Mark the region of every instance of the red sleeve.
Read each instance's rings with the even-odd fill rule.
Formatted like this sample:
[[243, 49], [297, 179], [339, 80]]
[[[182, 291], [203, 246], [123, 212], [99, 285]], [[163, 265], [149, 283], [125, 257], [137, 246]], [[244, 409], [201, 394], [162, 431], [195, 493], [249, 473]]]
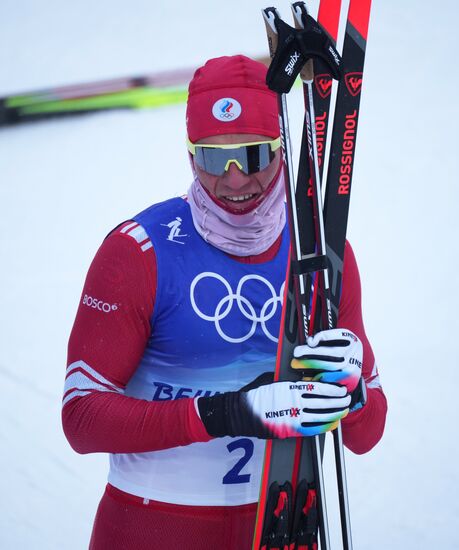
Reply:
[[62, 413], [63, 428], [69, 442], [77, 452], [145, 452], [210, 440], [195, 410], [193, 400], [189, 399], [157, 403], [125, 396], [122, 392], [138, 365], [151, 333], [150, 320], [154, 305], [156, 285], [156, 260], [152, 245], [142, 228], [131, 222], [119, 227], [103, 242], [92, 263], [87, 276], [68, 346], [68, 363]]
[[362, 315], [361, 296], [361, 286], [359, 273], [355, 257], [350, 244], [346, 243], [344, 260], [342, 293], [341, 297], [338, 326], [349, 329], [359, 337], [363, 345], [363, 362], [362, 373], [367, 389], [367, 404], [361, 409], [349, 414], [342, 422], [343, 437], [344, 445], [355, 453], [360, 454], [367, 452], [376, 445], [383, 435], [387, 410], [387, 402], [379, 380], [379, 375], [371, 346], [365, 332]]

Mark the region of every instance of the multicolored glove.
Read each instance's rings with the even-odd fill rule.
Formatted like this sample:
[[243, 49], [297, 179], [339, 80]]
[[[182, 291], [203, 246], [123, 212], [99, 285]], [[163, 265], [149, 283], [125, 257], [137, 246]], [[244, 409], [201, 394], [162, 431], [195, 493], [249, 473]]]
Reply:
[[344, 329], [332, 329], [320, 332], [307, 339], [307, 344], [295, 347], [294, 352], [294, 358], [291, 363], [292, 368], [301, 370], [305, 376], [317, 381], [345, 386], [349, 394], [353, 392], [358, 385], [361, 377], [363, 354], [363, 347], [359, 338], [351, 331]]
[[340, 420], [348, 414], [351, 398], [347, 393], [345, 387], [319, 382], [283, 382], [265, 383], [266, 377], [263, 375], [250, 385], [236, 392], [228, 392], [210, 397], [197, 397], [197, 405], [200, 417], [209, 435], [216, 437], [229, 436], [245, 436], [266, 439], [317, 435], [335, 428]]

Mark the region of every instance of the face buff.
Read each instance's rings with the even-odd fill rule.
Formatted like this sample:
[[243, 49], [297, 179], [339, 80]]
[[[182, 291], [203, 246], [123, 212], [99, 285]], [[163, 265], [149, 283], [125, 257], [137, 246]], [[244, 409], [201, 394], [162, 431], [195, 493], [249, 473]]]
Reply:
[[242, 214], [234, 214], [225, 210], [215, 203], [202, 186], [196, 177], [188, 191], [188, 199], [195, 228], [204, 240], [219, 249], [227, 253], [238, 256], [244, 256], [257, 255], [265, 251], [274, 243], [281, 233], [284, 227], [286, 219], [284, 200], [284, 185], [283, 170], [280, 170], [277, 180], [270, 192], [260, 204], [250, 212]]

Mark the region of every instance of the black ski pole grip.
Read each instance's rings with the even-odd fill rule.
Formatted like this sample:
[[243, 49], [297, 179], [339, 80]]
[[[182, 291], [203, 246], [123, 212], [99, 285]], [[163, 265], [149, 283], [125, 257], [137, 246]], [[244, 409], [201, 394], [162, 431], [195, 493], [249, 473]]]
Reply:
[[266, 79], [266, 83], [270, 89], [280, 94], [288, 93], [293, 85], [306, 60], [302, 54], [296, 39], [297, 30], [290, 26], [282, 20], [276, 8], [266, 8], [263, 12], [266, 28], [271, 59], [271, 63], [269, 67]]
[[[300, 1], [301, 2], [296, 2], [291, 5], [293, 15], [295, 24], [295, 28], [300, 30], [304, 28], [303, 17], [309, 14], [308, 13], [304, 2]], [[314, 79], [314, 66], [313, 59], [309, 59], [305, 64], [300, 72], [300, 77], [303, 82], [312, 82]]]
[[[334, 79], [339, 80], [343, 74], [341, 68], [342, 60], [339, 54], [325, 29], [313, 18], [309, 15], [304, 1], [296, 1], [292, 6], [296, 29], [302, 30], [307, 34], [299, 34], [300, 47], [304, 56], [308, 58], [309, 56], [313, 59], [320, 59], [328, 68]], [[301, 76], [304, 81], [313, 80], [313, 66], [311, 62], [310, 67], [311, 74], [305, 74], [306, 78], [303, 78], [303, 70]]]

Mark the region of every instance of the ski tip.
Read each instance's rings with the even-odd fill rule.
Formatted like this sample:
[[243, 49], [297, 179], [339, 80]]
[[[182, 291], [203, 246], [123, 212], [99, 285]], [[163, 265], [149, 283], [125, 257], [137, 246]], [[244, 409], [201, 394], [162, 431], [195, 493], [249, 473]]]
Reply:
[[367, 40], [370, 14], [371, 6], [371, 0], [351, 0], [349, 10], [348, 20], [359, 33], [366, 42]]
[[322, 0], [319, 7], [318, 20], [321, 25], [327, 32], [331, 38], [334, 42], [336, 44], [338, 33], [340, 16], [341, 8], [341, 0]]

